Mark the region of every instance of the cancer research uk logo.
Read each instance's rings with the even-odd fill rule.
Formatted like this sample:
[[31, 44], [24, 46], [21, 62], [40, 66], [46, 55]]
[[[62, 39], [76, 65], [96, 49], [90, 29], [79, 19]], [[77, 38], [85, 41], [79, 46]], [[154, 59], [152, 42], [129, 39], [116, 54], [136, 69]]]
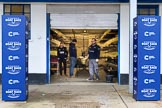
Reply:
[[145, 31], [144, 34], [145, 37], [149, 37], [157, 35], [156, 34], [156, 33], [152, 31]]
[[20, 35], [20, 33], [15, 31], [16, 32], [8, 32], [8, 36], [11, 37], [15, 37]]
[[155, 79], [150, 79], [146, 78], [148, 79], [144, 79], [144, 83], [147, 84], [155, 83]]
[[133, 72], [137, 72], [137, 68], [135, 66], [133, 69]]
[[157, 90], [155, 89], [144, 89], [140, 91], [142, 92], [140, 93], [143, 93], [143, 96], [147, 98], [151, 98], [156, 96], [157, 92]]
[[157, 44], [157, 42], [155, 41], [145, 41], [141, 43], [143, 44], [142, 45], [145, 50], [154, 50], [156, 48]]
[[21, 46], [21, 43], [18, 41], [14, 42], [10, 41], [8, 42], [6, 42], [5, 45], [6, 45], [8, 50], [15, 51], [19, 50]]
[[19, 80], [15, 79], [9, 79], [8, 82], [8, 84], [12, 85], [17, 84], [21, 83], [20, 82]]
[[138, 55], [136, 54], [134, 54], [133, 57], [134, 58], [133, 61], [136, 62], [137, 62]]
[[136, 27], [137, 25], [137, 21], [134, 21], [133, 26]]
[[11, 98], [15, 98], [13, 99], [18, 98], [19, 98], [22, 93], [23, 92], [19, 89], [9, 89], [7, 90], [6, 91], [7, 97]]
[[137, 91], [135, 89], [133, 93], [136, 94], [137, 94]]
[[9, 17], [5, 19], [5, 23], [6, 22], [8, 26], [15, 27], [20, 25], [21, 21], [22, 20], [18, 17], [14, 17], [10, 18]]
[[136, 85], [137, 85], [137, 81], [138, 81], [137, 77], [134, 77], [133, 80], [133, 84]]
[[144, 58], [144, 60], [148, 61], [151, 60], [155, 59], [155, 56], [151, 55], [145, 55]]
[[158, 20], [154, 17], [155, 18], [143, 18], [142, 21], [145, 26], [147, 26], [151, 27], [156, 25], [157, 21]]
[[151, 74], [155, 73], [156, 69], [157, 71], [157, 66], [155, 65], [144, 65], [140, 67], [142, 68], [140, 69], [142, 69], [144, 73], [149, 74]]
[[138, 34], [136, 30], [133, 34], [134, 40], [136, 40], [138, 38], [137, 35]]
[[14, 55], [9, 55], [8, 58], [9, 61], [13, 61], [21, 59], [19, 58], [21, 57]]
[[6, 69], [8, 74], [13, 74], [11, 75], [19, 74], [22, 68], [20, 67], [22, 66], [16, 65], [9, 65], [4, 68]]

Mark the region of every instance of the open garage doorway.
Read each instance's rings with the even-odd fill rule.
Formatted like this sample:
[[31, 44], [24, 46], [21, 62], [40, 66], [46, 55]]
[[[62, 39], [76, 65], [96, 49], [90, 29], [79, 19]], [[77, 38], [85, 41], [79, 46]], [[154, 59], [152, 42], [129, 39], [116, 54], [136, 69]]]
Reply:
[[[97, 43], [101, 48], [99, 64], [100, 70], [99, 68], [100, 73], [99, 73], [102, 77], [102, 82], [105, 81], [106, 83], [106, 74], [113, 74], [116, 78], [114, 82], [117, 82], [118, 76], [118, 47], [119, 49], [118, 40], [119, 35], [118, 25], [119, 27], [118, 21], [120, 10], [120, 5], [116, 4], [51, 4], [47, 5], [47, 12], [50, 13], [50, 25], [51, 33], [54, 35], [51, 44], [51, 46], [53, 41], [53, 45], [50, 52], [52, 54], [51, 57], [57, 57], [56, 49], [60, 43], [60, 41], [64, 41], [67, 48], [69, 48], [69, 44], [73, 38], [76, 38], [78, 42], [77, 43], [77, 53], [78, 63], [80, 63], [76, 66], [76, 70], [77, 75], [76, 76], [75, 81], [87, 81], [85, 80], [89, 77], [88, 66], [88, 61], [84, 64], [80, 61], [80, 57], [81, 57], [83, 53], [87, 54], [87, 49], [91, 42], [90, 42], [92, 38], [96, 38], [97, 39]], [[71, 81], [72, 79], [65, 78], [61, 78], [59, 77], [60, 80], [56, 80], [57, 78], [52, 76], [58, 76], [56, 75], [51, 75], [51, 84], [52, 82], [65, 81]], [[52, 64], [51, 62], [51, 66], [57, 67], [52, 69], [51, 67], [51, 70], [58, 73], [58, 67], [56, 66], [56, 63]], [[69, 71], [69, 61], [67, 61], [67, 74]], [[55, 58], [54, 61], [55, 62]]]
[[[91, 39], [94, 38], [98, 39], [97, 40], [97, 43], [101, 48], [99, 63], [99, 69], [100, 81], [97, 82], [104, 82], [108, 81], [106, 76], [109, 75], [113, 75], [113, 81], [114, 83], [117, 82], [118, 76], [118, 30], [114, 29], [51, 29], [51, 37], [52, 35], [51, 42], [50, 52], [51, 56], [51, 68], [50, 66], [51, 74], [51, 83], [58, 82], [64, 82], [70, 81], [85, 82], [89, 75], [88, 60], [84, 61], [84, 56], [87, 55], [88, 51], [88, 48], [91, 43]], [[62, 75], [62, 76], [59, 75], [59, 71], [57, 60], [57, 48], [60, 44], [61, 41], [64, 41], [65, 45], [65, 47], [69, 48], [69, 44], [73, 38], [77, 39], [77, 45], [76, 43], [77, 53], [77, 65], [76, 65], [74, 73], [75, 73], [75, 78], [69, 78], [69, 71], [70, 63], [68, 58], [67, 61], [67, 76]]]

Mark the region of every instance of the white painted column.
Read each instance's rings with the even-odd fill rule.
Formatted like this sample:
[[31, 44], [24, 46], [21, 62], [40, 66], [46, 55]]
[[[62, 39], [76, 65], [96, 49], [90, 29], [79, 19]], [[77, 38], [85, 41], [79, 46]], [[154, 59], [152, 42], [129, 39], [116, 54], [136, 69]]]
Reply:
[[129, 56], [129, 93], [133, 93], [133, 17], [134, 19], [137, 15], [137, 0], [130, 0], [130, 20], [129, 31], [130, 29], [129, 34], [130, 38], [129, 39], [129, 47], [130, 51]]
[[[2, 17], [0, 17], [0, 34], [1, 32], [0, 39], [0, 61], [2, 61]], [[0, 16], [3, 15], [3, 4], [0, 4]], [[0, 62], [0, 70], [2, 70], [2, 62]], [[3, 72], [1, 71], [0, 71], [1, 74]]]
[[[161, 16], [161, 37], [162, 35], [162, 4], [159, 4], [159, 16]], [[162, 66], [162, 43], [160, 45], [161, 50], [160, 51], [160, 63], [161, 61], [160, 66], [161, 68]], [[162, 74], [162, 67], [161, 69], [160, 67], [160, 71], [161, 73], [159, 74]], [[160, 41], [162, 42], [162, 38], [160, 38], [161, 40]]]
[[121, 4], [120, 5], [120, 53], [119, 51], [120, 55], [120, 66], [119, 64], [120, 68], [119, 66], [120, 70], [120, 74], [127, 75], [125, 74], [129, 74], [129, 3], [123, 3]]
[[46, 60], [46, 4], [40, 3], [32, 3], [31, 6], [31, 40], [29, 40], [29, 73], [40, 74], [46, 74], [46, 67], [47, 69]]

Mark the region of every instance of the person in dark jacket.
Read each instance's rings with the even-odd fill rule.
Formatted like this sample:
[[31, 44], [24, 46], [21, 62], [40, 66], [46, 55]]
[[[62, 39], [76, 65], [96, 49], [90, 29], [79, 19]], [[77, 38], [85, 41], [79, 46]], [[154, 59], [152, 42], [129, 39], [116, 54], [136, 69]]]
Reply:
[[77, 40], [76, 39], [72, 39], [72, 41], [69, 45], [70, 61], [70, 65], [69, 76], [71, 77], [75, 77], [74, 74], [74, 70], [77, 60], [77, 53], [76, 44]]
[[89, 46], [88, 51], [89, 65], [89, 71], [90, 77], [86, 80], [94, 80], [94, 72], [96, 76], [96, 80], [97, 80], [101, 79], [99, 78], [98, 67], [98, 62], [100, 55], [100, 46], [96, 44], [96, 39], [94, 38], [92, 38], [91, 42], [93, 43]]
[[64, 42], [61, 42], [60, 45], [57, 50], [58, 59], [59, 65], [59, 70], [61, 77], [62, 75], [62, 63], [64, 66], [64, 75], [67, 76], [66, 71], [66, 64], [68, 53], [67, 49], [68, 48], [64, 47]]

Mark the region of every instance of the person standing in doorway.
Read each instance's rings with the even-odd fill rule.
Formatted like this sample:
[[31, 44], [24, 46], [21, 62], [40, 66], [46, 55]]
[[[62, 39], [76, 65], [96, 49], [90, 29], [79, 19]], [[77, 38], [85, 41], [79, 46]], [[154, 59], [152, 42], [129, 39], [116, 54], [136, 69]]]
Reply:
[[99, 76], [98, 67], [98, 63], [100, 55], [100, 47], [101, 46], [97, 45], [96, 40], [97, 39], [93, 38], [92, 37], [91, 44], [88, 49], [88, 53], [89, 63], [89, 71], [90, 77], [86, 80], [94, 80], [94, 73], [96, 76], [96, 80], [100, 80]]
[[70, 65], [69, 76], [71, 77], [75, 77], [74, 73], [74, 69], [77, 61], [77, 53], [76, 44], [77, 40], [76, 39], [72, 39], [72, 41], [69, 45], [69, 49], [70, 59]]
[[66, 65], [68, 64], [66, 64], [68, 53], [67, 49], [64, 45], [64, 44], [63, 40], [60, 44], [60, 45], [57, 50], [58, 59], [59, 65], [59, 70], [61, 77], [62, 75], [62, 63], [64, 65], [63, 70], [64, 68], [64, 75], [67, 76], [66, 71]]

